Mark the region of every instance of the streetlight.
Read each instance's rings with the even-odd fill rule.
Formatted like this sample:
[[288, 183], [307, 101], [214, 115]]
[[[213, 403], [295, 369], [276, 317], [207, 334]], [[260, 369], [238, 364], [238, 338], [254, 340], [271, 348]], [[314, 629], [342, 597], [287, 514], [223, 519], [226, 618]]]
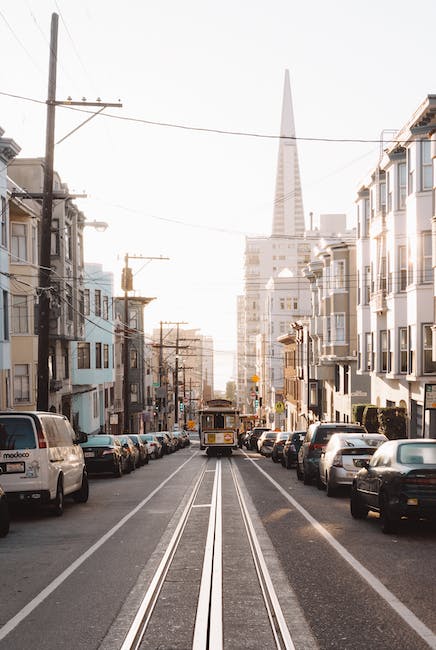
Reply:
[[102, 232], [106, 231], [109, 226], [107, 222], [94, 220], [92, 221], [84, 221], [82, 225], [85, 226], [93, 227], [96, 231], [101, 232]]

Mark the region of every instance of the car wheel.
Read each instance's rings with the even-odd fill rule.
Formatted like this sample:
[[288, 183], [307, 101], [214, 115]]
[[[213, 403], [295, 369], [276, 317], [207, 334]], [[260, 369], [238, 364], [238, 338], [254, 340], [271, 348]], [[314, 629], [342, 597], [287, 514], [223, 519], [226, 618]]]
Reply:
[[82, 477], [82, 481], [80, 489], [72, 495], [73, 499], [76, 503], [87, 503], [89, 496], [89, 485], [88, 476], [86, 471], [84, 471]]
[[147, 453], [144, 460], [144, 464], [148, 464], [149, 462], [149, 454]]
[[309, 485], [311, 482], [308, 472], [305, 469], [303, 463], [303, 481], [304, 485]]
[[368, 508], [362, 504], [361, 499], [358, 493], [355, 485], [353, 484], [351, 491], [350, 498], [350, 510], [351, 514], [354, 519], [366, 519], [368, 512]]
[[10, 525], [9, 511], [7, 502], [5, 497], [0, 500], [0, 537], [4, 537], [8, 534]]
[[387, 497], [383, 492], [380, 497], [380, 516], [382, 532], [385, 534], [395, 534], [398, 530], [399, 519], [393, 515], [389, 506]]
[[272, 460], [274, 463], [278, 463], [278, 459], [277, 456], [271, 455]]
[[122, 475], [122, 463], [121, 459], [119, 459], [114, 471], [114, 475], [116, 478], [120, 478]]
[[337, 492], [337, 488], [333, 486], [326, 472], [326, 494], [328, 497], [332, 497], [336, 496]]
[[300, 481], [304, 480], [303, 479], [303, 472], [302, 474], [301, 469], [299, 463], [297, 462], [296, 470], [297, 478]]
[[60, 516], [63, 514], [64, 506], [64, 499], [63, 482], [61, 476], [58, 480], [57, 489], [55, 498], [52, 503], [52, 514], [55, 516]]
[[316, 478], [316, 485], [319, 491], [320, 490], [324, 490], [324, 486], [325, 487], [321, 479], [321, 477], [319, 471], [318, 472]]

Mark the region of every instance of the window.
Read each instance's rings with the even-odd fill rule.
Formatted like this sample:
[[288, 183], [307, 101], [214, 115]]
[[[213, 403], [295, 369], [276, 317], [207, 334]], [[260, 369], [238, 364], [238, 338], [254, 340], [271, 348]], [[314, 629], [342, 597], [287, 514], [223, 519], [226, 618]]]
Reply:
[[364, 235], [365, 237], [369, 237], [370, 231], [370, 207], [369, 198], [364, 199], [364, 218], [365, 228]]
[[83, 312], [85, 316], [89, 316], [90, 314], [90, 290], [85, 288], [84, 293], [84, 310]]
[[72, 232], [71, 225], [67, 225], [65, 228], [65, 251], [66, 259], [68, 260], [72, 260]]
[[364, 304], [368, 305], [370, 301], [371, 289], [371, 270], [370, 266], [365, 266], [365, 276], [364, 297]]
[[336, 262], [336, 270], [335, 285], [337, 289], [341, 289], [345, 288], [345, 262], [344, 260], [340, 260]]
[[366, 349], [366, 367], [367, 371], [371, 371], [372, 369], [372, 333], [366, 333], [365, 335]]
[[421, 190], [432, 190], [433, 181], [432, 174], [433, 176], [432, 167], [431, 148], [431, 144], [430, 140], [421, 140]]
[[73, 305], [73, 293], [72, 286], [67, 284], [65, 286], [66, 296], [67, 312], [67, 316], [68, 320], [72, 321], [74, 320]]
[[103, 344], [103, 360], [104, 368], [109, 368], [109, 344]]
[[343, 375], [344, 385], [343, 392], [345, 396], [349, 393], [350, 377], [350, 365], [347, 364], [343, 366]]
[[60, 256], [60, 233], [59, 228], [60, 228], [58, 219], [52, 219], [51, 242], [51, 255], [56, 256]]
[[102, 368], [102, 345], [100, 342], [96, 342], [95, 345], [95, 367], [98, 368]]
[[77, 342], [77, 351], [78, 369], [90, 369], [90, 342]]
[[405, 245], [398, 246], [398, 271], [399, 283], [398, 290], [401, 292], [405, 291], [407, 286], [407, 249]]
[[129, 315], [129, 327], [133, 329], [138, 329], [138, 312], [135, 310], [130, 310]]
[[98, 398], [97, 391], [93, 391], [92, 397], [93, 405], [93, 417], [96, 418], [98, 417]]
[[24, 224], [16, 223], [12, 223], [11, 228], [11, 263], [22, 262], [28, 262], [27, 249], [27, 226]]
[[380, 333], [380, 372], [387, 372], [388, 366], [388, 341], [387, 330], [382, 330]]
[[138, 384], [136, 383], [132, 383], [130, 386], [130, 399], [131, 403], [137, 403], [138, 401]]
[[406, 193], [407, 189], [406, 184], [406, 163], [398, 163], [398, 177], [397, 200], [397, 208], [400, 210], [405, 208], [406, 202]]
[[334, 369], [334, 378], [335, 392], [339, 392], [340, 390], [340, 366], [337, 364], [335, 364]]
[[410, 147], [407, 151], [407, 156], [408, 178], [408, 195], [411, 195], [414, 191], [414, 167], [412, 155], [412, 150]]
[[95, 290], [95, 316], [101, 316], [101, 290]]
[[16, 364], [14, 367], [14, 399], [15, 403], [30, 402], [30, 389], [29, 364]]
[[38, 251], [37, 232], [37, 228], [33, 226], [31, 226], [31, 243], [30, 260], [32, 264], [37, 264], [38, 262]]
[[9, 340], [9, 312], [8, 295], [7, 291], [3, 290], [2, 294], [3, 302], [3, 340]]
[[137, 350], [133, 348], [132, 347], [129, 351], [130, 355], [130, 368], [137, 368], [138, 366], [138, 357]]
[[27, 295], [12, 295], [12, 332], [15, 334], [26, 334], [29, 332], [28, 305]]
[[330, 316], [326, 316], [326, 343], [331, 343], [331, 318]]
[[335, 328], [335, 339], [336, 343], [341, 343], [345, 342], [345, 314], [334, 314]]
[[6, 199], [3, 195], [1, 198], [1, 213], [0, 217], [1, 231], [1, 245], [6, 247], [7, 243], [7, 234], [6, 230], [7, 216], [7, 204]]
[[408, 333], [406, 327], [401, 327], [403, 328], [399, 328], [399, 339], [400, 361], [400, 373], [407, 373], [408, 363]]
[[433, 272], [432, 269], [432, 235], [431, 231], [422, 233], [422, 281], [423, 283], [432, 281]]
[[280, 298], [280, 303], [279, 301], [280, 306], [280, 310], [284, 310], [285, 308], [285, 300], [284, 298]]
[[103, 297], [103, 317], [106, 321], [107, 320], [109, 319], [109, 307], [108, 296], [106, 295], [104, 296]]
[[422, 341], [422, 352], [423, 374], [432, 374], [436, 372], [436, 362], [432, 360], [432, 330], [430, 324], [423, 324]]

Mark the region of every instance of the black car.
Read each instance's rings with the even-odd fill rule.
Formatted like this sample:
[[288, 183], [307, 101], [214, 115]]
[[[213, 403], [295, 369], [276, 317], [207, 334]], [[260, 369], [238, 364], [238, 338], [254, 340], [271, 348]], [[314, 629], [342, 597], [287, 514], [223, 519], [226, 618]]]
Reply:
[[284, 444], [281, 460], [283, 467], [289, 469], [297, 465], [298, 454], [306, 433], [305, 429], [300, 431], [295, 431], [289, 434], [287, 439]]
[[1, 486], [0, 487], [0, 537], [3, 537], [7, 535], [9, 531], [10, 522], [8, 504], [6, 495]]
[[164, 455], [165, 454], [169, 454], [175, 451], [173, 439], [170, 436], [168, 432], [164, 431], [153, 432], [153, 433], [162, 445]]
[[361, 425], [352, 423], [330, 422], [318, 421], [309, 425], [305, 437], [298, 453], [296, 470], [298, 479], [303, 481], [306, 486], [315, 481], [319, 475], [319, 461], [321, 454], [324, 450], [331, 436], [335, 433], [367, 433], [366, 428]]
[[436, 520], [436, 440], [426, 439], [400, 439], [385, 442], [376, 450], [371, 459], [356, 475], [352, 484], [350, 500], [351, 515], [356, 519], [365, 519], [369, 511], [379, 512], [383, 532], [387, 534], [396, 532], [401, 518], [405, 517], [417, 520], [421, 518]]
[[98, 434], [96, 435], [89, 435], [86, 442], [81, 443], [86, 467], [89, 474], [102, 473], [110, 473], [117, 477], [122, 476], [122, 473], [128, 469], [128, 457], [122, 448], [120, 441], [116, 436], [107, 434]]

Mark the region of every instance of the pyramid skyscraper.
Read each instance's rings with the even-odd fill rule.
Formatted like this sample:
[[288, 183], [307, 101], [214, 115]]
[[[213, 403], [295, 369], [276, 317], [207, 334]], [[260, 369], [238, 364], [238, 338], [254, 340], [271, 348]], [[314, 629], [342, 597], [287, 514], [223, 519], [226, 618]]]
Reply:
[[272, 236], [278, 236], [282, 235], [299, 237], [304, 235], [305, 226], [297, 145], [289, 73], [287, 69], [285, 73], [280, 132], [281, 137], [278, 154], [272, 232]]

